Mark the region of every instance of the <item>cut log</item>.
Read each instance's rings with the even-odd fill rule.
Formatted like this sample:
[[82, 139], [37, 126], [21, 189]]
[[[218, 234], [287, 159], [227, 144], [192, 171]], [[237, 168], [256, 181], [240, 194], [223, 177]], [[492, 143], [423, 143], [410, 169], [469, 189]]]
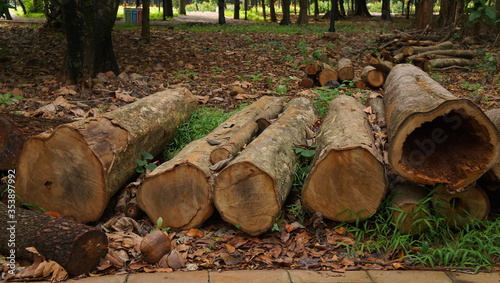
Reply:
[[281, 99], [275, 99], [271, 101], [263, 100], [261, 101], [266, 103], [263, 108], [265, 108], [255, 119], [247, 122], [226, 142], [213, 150], [210, 155], [210, 163], [215, 164], [229, 158], [234, 158], [243, 147], [250, 142], [252, 138], [256, 135], [259, 130], [261, 132], [270, 125], [270, 120], [276, 118], [282, 111], [285, 105], [285, 101]]
[[499, 136], [494, 124], [486, 116], [479, 107], [469, 100], [457, 98], [417, 67], [407, 64], [397, 64], [388, 76], [385, 85], [384, 103], [386, 108], [386, 117], [388, 126], [389, 156], [389, 163], [394, 172], [408, 180], [417, 183], [434, 185], [442, 182], [450, 190], [460, 189], [472, 183], [487, 171], [497, 162], [499, 154]]
[[439, 44], [431, 46], [426, 47], [416, 46], [405, 46], [402, 51], [405, 56], [410, 56], [416, 54], [434, 50], [439, 50], [452, 49], [454, 44], [450, 41], [446, 41]]
[[371, 55], [367, 55], [368, 63], [370, 65], [374, 67], [385, 74], [387, 74], [391, 71], [393, 67], [393, 63], [390, 61], [383, 60], [379, 58], [375, 57]]
[[431, 69], [431, 65], [428, 59], [421, 57], [422, 58], [417, 58], [412, 61], [413, 65], [414, 65], [424, 71], [427, 72]]
[[361, 78], [367, 85], [375, 88], [380, 87], [384, 84], [385, 78], [385, 76], [383, 72], [379, 70], [372, 66], [365, 66], [362, 71], [361, 76]]
[[302, 203], [308, 210], [322, 213], [324, 217], [337, 221], [351, 222], [369, 217], [375, 213], [386, 193], [387, 183], [383, 163], [379, 152], [375, 150], [373, 133], [369, 125], [362, 105], [350, 96], [341, 95], [330, 102], [330, 108], [323, 121], [317, 137], [317, 147], [315, 156], [312, 162], [311, 169], [304, 184], [304, 188], [302, 192]]
[[222, 218], [227, 222], [239, 227], [239, 229], [251, 235], [259, 235], [270, 229], [281, 211], [285, 200], [290, 191], [294, 176], [296, 162], [294, 148], [307, 143], [307, 128], [312, 126], [316, 119], [313, 107], [310, 101], [305, 98], [297, 98], [288, 103], [282, 115], [259, 136], [237, 157], [224, 169], [219, 174], [216, 179], [216, 185], [214, 197], [214, 203]]
[[59, 126], [51, 134], [32, 137], [25, 144], [19, 162], [17, 180], [17, 192], [24, 202], [36, 204], [45, 209], [58, 212], [64, 217], [84, 223], [95, 221], [101, 216], [109, 200], [128, 180], [135, 172], [137, 165], [136, 160], [141, 158], [141, 152], [147, 152], [156, 157], [174, 135], [176, 128], [188, 118], [197, 106], [197, 99], [185, 88], [169, 89], [149, 96], [97, 118], [90, 118]]
[[354, 86], [359, 89], [365, 89], [367, 86], [365, 82], [358, 76], [355, 76], [354, 80], [353, 78], [354, 84]]
[[24, 143], [29, 137], [37, 135], [48, 130], [53, 129], [59, 125], [70, 122], [70, 119], [49, 119], [34, 117], [26, 117], [18, 115], [10, 115], [6, 113], [0, 113], [0, 171], [4, 171], [16, 168], [17, 164], [18, 158], [21, 153]]
[[367, 102], [367, 106], [369, 106], [372, 108], [372, 112], [376, 115], [376, 119], [375, 120], [377, 125], [382, 128], [386, 127], [386, 122], [384, 105], [383, 98], [382, 96], [376, 96], [372, 98], [369, 98]]
[[346, 58], [343, 58], [338, 61], [337, 67], [337, 71], [339, 80], [343, 81], [346, 80], [351, 80], [354, 78], [355, 74], [354, 73], [354, 69], [351, 60]]
[[162, 217], [164, 226], [176, 229], [187, 229], [197, 227], [210, 217], [214, 209], [213, 201], [214, 179], [213, 172], [209, 169], [212, 165], [210, 161], [210, 154], [215, 148], [214, 144], [222, 144], [239, 132], [242, 127], [250, 121], [255, 121], [264, 110], [277, 101], [281, 101], [283, 98], [266, 96], [248, 106], [233, 115], [204, 138], [194, 141], [185, 146], [175, 157], [157, 167], [144, 181], [137, 194], [137, 200], [140, 208], [145, 211], [151, 221], [155, 223], [159, 217]]
[[453, 66], [464, 67], [473, 67], [477, 65], [478, 64], [474, 61], [469, 59], [459, 58], [441, 58], [437, 59], [433, 59], [429, 60], [429, 64], [431, 68], [435, 69], [436, 68], [444, 68]]
[[33, 254], [26, 250], [27, 247], [35, 247], [37, 251], [48, 259], [55, 261], [61, 265], [71, 275], [79, 275], [93, 271], [100, 262], [100, 258], [105, 256], [107, 252], [107, 237], [105, 233], [92, 227], [70, 221], [65, 219], [44, 214], [16, 207], [7, 206], [0, 203], [0, 228], [2, 232], [0, 235], [0, 254], [7, 256], [6, 260], [10, 261], [9, 257], [13, 257], [14, 261], [22, 259], [32, 260]]
[[[496, 162], [492, 167], [484, 176], [484, 178], [486, 178], [492, 181], [496, 182], [500, 182], [500, 162]], [[485, 114], [494, 124], [498, 132], [499, 131], [500, 133], [500, 109], [495, 109], [487, 111], [486, 110]]]
[[442, 186], [438, 186], [433, 196], [433, 206], [435, 210], [439, 212], [438, 216], [442, 216], [446, 218], [448, 225], [452, 226], [461, 227], [476, 220], [484, 220], [488, 216], [490, 209], [490, 203], [487, 195], [478, 185], [474, 185], [466, 191], [451, 194]]
[[336, 70], [330, 66], [326, 64], [322, 65], [324, 66], [323, 70], [319, 73], [318, 77], [319, 83], [322, 87], [323, 86], [329, 81], [337, 81], [339, 78]]
[[472, 59], [476, 56], [476, 52], [475, 51], [467, 50], [432, 50], [434, 51], [429, 51], [421, 53], [416, 54], [408, 57], [406, 59], [407, 62], [410, 62], [415, 59], [421, 57], [427, 57], [431, 58], [432, 56], [439, 55], [451, 57], [456, 57], [468, 59]]
[[393, 59], [394, 57], [394, 62], [399, 63], [404, 62], [406, 57], [408, 56], [404, 55], [401, 51], [401, 53], [399, 53], [395, 55], [394, 55]]
[[391, 190], [392, 200], [392, 207], [396, 209], [392, 211], [392, 222], [396, 225], [397, 229], [405, 234], [409, 234], [420, 233], [426, 230], [429, 227], [421, 220], [429, 215], [428, 205], [424, 201], [427, 195], [425, 188], [416, 185], [411, 183], [396, 183]]
[[303, 78], [299, 81], [299, 86], [306, 88], [310, 88], [314, 87], [315, 81], [315, 79], [309, 76], [307, 76]]
[[314, 76], [318, 74], [322, 69], [322, 64], [319, 62], [316, 62], [309, 64], [305, 66], [304, 70], [307, 75]]

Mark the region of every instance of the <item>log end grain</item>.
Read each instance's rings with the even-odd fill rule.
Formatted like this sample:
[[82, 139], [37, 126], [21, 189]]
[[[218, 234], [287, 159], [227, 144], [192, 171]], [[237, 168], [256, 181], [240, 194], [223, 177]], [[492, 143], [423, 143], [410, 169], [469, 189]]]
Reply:
[[323, 86], [329, 81], [336, 81], [338, 80], [338, 76], [337, 72], [333, 69], [329, 68], [325, 68], [319, 73], [318, 78], [320, 85]]

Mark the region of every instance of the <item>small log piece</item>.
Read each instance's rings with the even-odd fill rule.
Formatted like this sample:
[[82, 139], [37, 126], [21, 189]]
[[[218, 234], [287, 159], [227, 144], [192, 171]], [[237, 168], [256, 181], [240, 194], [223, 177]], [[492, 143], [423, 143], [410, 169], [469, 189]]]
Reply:
[[341, 58], [338, 62], [337, 67], [337, 71], [339, 80], [343, 81], [346, 80], [351, 80], [353, 79], [355, 75], [353, 65], [350, 59], [346, 58]]
[[23, 259], [32, 260], [33, 254], [27, 251], [26, 248], [31, 247], [35, 247], [37, 251], [48, 259], [58, 263], [71, 275], [79, 275], [93, 271], [107, 252], [107, 246], [108, 242], [106, 234], [96, 228], [74, 222], [65, 219], [44, 214], [37, 212], [16, 207], [7, 206], [0, 203], [0, 243], [0, 254], [7, 256], [7, 261], [11, 255], [15, 259]]
[[298, 85], [304, 88], [310, 88], [314, 87], [315, 83], [315, 78], [310, 76], [307, 76], [303, 78], [299, 81]]
[[375, 150], [374, 137], [362, 105], [350, 96], [341, 95], [330, 101], [330, 108], [323, 121], [317, 137], [317, 147], [315, 156], [312, 162], [311, 169], [306, 179], [302, 193], [302, 203], [308, 210], [322, 213], [324, 217], [337, 221], [351, 222], [369, 217], [376, 212], [387, 190], [387, 183], [384, 166], [379, 152]]
[[429, 60], [429, 64], [431, 68], [436, 69], [449, 67], [453, 66], [462, 67], [473, 67], [477, 65], [477, 62], [474, 61], [469, 59], [459, 58], [439, 58], [437, 59], [433, 59]]
[[405, 56], [409, 56], [420, 53], [427, 52], [427, 51], [440, 50], [452, 49], [454, 44], [450, 41], [446, 41], [439, 44], [431, 46], [426, 47], [418, 46], [405, 46], [403, 49], [403, 53]]
[[307, 64], [304, 69], [304, 70], [306, 74], [307, 75], [311, 76], [315, 76], [321, 72], [322, 68], [322, 63], [318, 62], [313, 62], [315, 63]]
[[417, 58], [422, 57], [426, 57], [439, 55], [440, 56], [455, 57], [469, 59], [473, 59], [476, 55], [476, 51], [468, 50], [432, 50], [434, 51], [429, 51], [421, 53], [416, 54], [408, 57], [406, 59], [407, 62], [410, 62]]
[[419, 186], [411, 183], [396, 183], [391, 190], [392, 200], [392, 207], [398, 210], [393, 210], [392, 215], [392, 222], [396, 225], [397, 229], [405, 234], [409, 234], [420, 233], [424, 231], [428, 228], [421, 220], [427, 216], [429, 212], [427, 204], [423, 202], [427, 195], [425, 188]]
[[408, 180], [417, 183], [434, 185], [442, 183], [450, 190], [460, 189], [472, 183], [491, 168], [498, 161], [499, 151], [499, 135], [495, 126], [479, 107], [469, 100], [457, 98], [417, 67], [407, 64], [397, 64], [388, 76], [385, 85], [384, 104], [386, 108], [386, 115], [389, 146], [388, 151], [389, 163], [394, 172]]
[[251, 235], [259, 235], [270, 229], [281, 210], [285, 200], [289, 193], [294, 177], [296, 159], [295, 158], [294, 147], [307, 144], [307, 128], [312, 126], [316, 119], [312, 103], [307, 98], [296, 98], [288, 103], [282, 115], [251, 143], [225, 168], [219, 173], [216, 179], [216, 187], [214, 197], [214, 203], [221, 216], [225, 221], [238, 226], [240, 230]]
[[337, 81], [339, 78], [336, 70], [332, 67], [326, 64], [324, 64], [323, 70], [319, 73], [318, 78], [319, 83], [322, 87], [323, 86], [329, 81]]
[[135, 172], [137, 165], [135, 161], [141, 157], [141, 152], [147, 152], [155, 156], [163, 150], [164, 146], [174, 135], [177, 126], [186, 121], [197, 106], [197, 99], [185, 88], [169, 89], [149, 96], [97, 118], [89, 118], [62, 125], [56, 128], [53, 133], [34, 136], [25, 143], [19, 162], [17, 173], [17, 192], [24, 202], [36, 204], [48, 210], [56, 211], [64, 217], [84, 223], [95, 221], [100, 218], [109, 200], [128, 180]]
[[361, 76], [361, 78], [367, 85], [375, 88], [380, 87], [384, 84], [385, 80], [385, 76], [383, 72], [379, 70], [372, 66], [365, 66], [362, 71]]

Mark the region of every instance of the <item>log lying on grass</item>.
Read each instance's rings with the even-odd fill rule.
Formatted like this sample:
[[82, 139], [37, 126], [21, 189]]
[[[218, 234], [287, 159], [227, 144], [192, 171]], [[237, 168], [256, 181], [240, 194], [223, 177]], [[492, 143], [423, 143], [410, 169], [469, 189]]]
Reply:
[[169, 89], [149, 96], [97, 118], [90, 118], [59, 126], [51, 134], [35, 136], [26, 142], [19, 161], [16, 191], [24, 202], [36, 204], [48, 210], [57, 211], [64, 217], [85, 223], [97, 220], [102, 214], [109, 200], [127, 181], [135, 172], [137, 165], [136, 160], [141, 158], [141, 152], [148, 152], [154, 156], [160, 153], [173, 136], [177, 126], [186, 121], [197, 106], [197, 99], [185, 88]]
[[392, 212], [392, 222], [394, 223], [398, 230], [406, 234], [420, 233], [427, 229], [426, 223], [421, 220], [429, 214], [428, 205], [425, 201], [427, 194], [425, 188], [411, 183], [397, 183], [391, 188], [392, 202], [392, 206], [394, 209]]
[[352, 97], [342, 95], [330, 101], [330, 108], [321, 125], [317, 139], [317, 150], [302, 192], [302, 204], [309, 210], [322, 213], [324, 217], [337, 221], [351, 222], [361, 218], [366, 218], [375, 213], [386, 192], [387, 186], [384, 167], [380, 154], [375, 149], [373, 133], [370, 127], [362, 105]]
[[295, 158], [294, 147], [306, 144], [307, 140], [307, 130], [316, 120], [312, 104], [307, 98], [295, 98], [287, 105], [282, 115], [259, 136], [247, 146], [245, 150], [220, 172], [216, 179], [214, 202], [217, 209], [224, 220], [234, 225], [238, 225], [239, 229], [251, 235], [259, 235], [270, 229], [281, 210], [284, 202], [291, 188], [294, 176], [295, 166]]
[[52, 129], [58, 126], [58, 125], [70, 122], [68, 119], [49, 119], [34, 117], [26, 117], [18, 115], [10, 115], [6, 113], [0, 113], [0, 171], [3, 171], [16, 168], [19, 155], [20, 155], [25, 141], [30, 137]]
[[[43, 214], [18, 207], [14, 210], [0, 203], [0, 243], [0, 254], [6, 256], [9, 262], [9, 257], [13, 255], [14, 261], [22, 259], [32, 260], [33, 254], [26, 250], [27, 247], [35, 247], [37, 251], [48, 259], [55, 261], [65, 268], [70, 275], [79, 275], [93, 271], [100, 262], [100, 258], [105, 256], [107, 252], [107, 237], [105, 233], [92, 227], [77, 223], [61, 218]], [[15, 246], [7, 245], [14, 242]], [[15, 216], [13, 220], [10, 215]], [[11, 249], [15, 250], [14, 254]]]
[[456, 190], [471, 184], [492, 167], [497, 161], [499, 153], [499, 138], [497, 130], [488, 117], [472, 102], [466, 99], [458, 99], [417, 67], [407, 64], [400, 64], [395, 66], [387, 78], [385, 85], [384, 103], [386, 108], [386, 117], [388, 125], [389, 157], [389, 163], [394, 172], [412, 182], [424, 184], [434, 184], [443, 183], [450, 190]]
[[212, 165], [210, 158], [211, 152], [216, 148], [214, 144], [223, 144], [236, 135], [241, 136], [247, 136], [246, 130], [256, 132], [251, 128], [244, 126], [256, 121], [266, 109], [274, 108], [276, 104], [281, 104], [284, 99], [277, 97], [266, 97], [262, 98], [233, 115], [204, 138], [191, 142], [180, 151], [175, 157], [159, 166], [146, 178], [137, 194], [137, 200], [140, 208], [147, 214], [151, 221], [156, 222], [158, 218], [162, 217], [164, 226], [176, 229], [187, 229], [200, 226], [204, 221], [210, 217], [214, 209], [213, 202], [213, 172], [209, 169]]
[[461, 192], [451, 194], [442, 186], [438, 186], [435, 193], [433, 195], [433, 207], [440, 213], [439, 216], [445, 216], [448, 225], [453, 226], [461, 227], [476, 220], [484, 220], [488, 216], [490, 209], [490, 203], [487, 195], [478, 185], [472, 185], [468, 190]]

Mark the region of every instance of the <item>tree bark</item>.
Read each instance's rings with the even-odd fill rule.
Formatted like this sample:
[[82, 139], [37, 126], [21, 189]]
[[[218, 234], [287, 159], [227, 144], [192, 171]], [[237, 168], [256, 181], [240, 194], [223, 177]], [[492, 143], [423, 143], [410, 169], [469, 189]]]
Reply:
[[97, 118], [90, 118], [59, 126], [50, 134], [44, 134], [33, 137], [26, 142], [19, 160], [17, 180], [17, 192], [24, 202], [36, 204], [45, 209], [58, 212], [64, 217], [85, 223], [99, 220], [109, 200], [127, 181], [135, 172], [137, 165], [136, 160], [141, 158], [141, 152], [147, 152], [155, 156], [163, 150], [165, 144], [173, 137], [177, 126], [186, 121], [197, 106], [197, 99], [185, 88], [169, 89], [149, 96]]
[[73, 83], [80, 82], [84, 82], [93, 78], [100, 72], [112, 71], [118, 75], [119, 70], [113, 50], [111, 32], [115, 22], [119, 1], [113, 0], [96, 0], [96, 3], [90, 5], [86, 2], [82, 2], [74, 0], [62, 1], [61, 7], [63, 23], [67, 41], [67, 48], [64, 66], [64, 76]]
[[392, 1], [388, 0], [382, 0], [382, 15], [381, 17], [383, 20], [392, 21], [391, 13], [390, 2]]
[[291, 0], [283, 0], [281, 1], [282, 5], [282, 9], [283, 17], [281, 21], [280, 20], [280, 25], [289, 25], [291, 24], [290, 13], [290, 8]]
[[297, 24], [299, 25], [303, 25], [308, 24], [308, 9], [309, 1], [307, 0], [299, 0], [300, 9], [298, 18], [297, 20]]
[[69, 221], [65, 219], [52, 216], [16, 207], [7, 206], [0, 203], [0, 228], [2, 232], [0, 235], [0, 253], [7, 256], [6, 261], [12, 256], [16, 259], [23, 259], [32, 260], [33, 255], [25, 249], [28, 247], [35, 247], [39, 253], [49, 259], [58, 263], [71, 275], [80, 275], [86, 273], [92, 272], [100, 262], [100, 258], [105, 256], [107, 252], [107, 238], [105, 233], [92, 227]]
[[450, 29], [456, 27], [461, 17], [463, 17], [464, 11], [465, 1], [457, 0], [441, 0], [440, 3], [440, 10], [438, 20], [438, 25], [441, 27], [446, 27]]
[[375, 88], [380, 87], [384, 84], [385, 78], [385, 77], [384, 73], [376, 69], [375, 67], [371, 66], [365, 66], [362, 71], [361, 76], [361, 78], [367, 85]]
[[450, 190], [457, 190], [471, 184], [494, 165], [498, 158], [499, 152], [498, 144], [499, 140], [498, 133], [494, 125], [479, 108], [471, 100], [457, 98], [417, 67], [407, 64], [397, 64], [386, 78], [384, 100], [388, 125], [389, 157], [389, 162], [394, 172], [409, 180], [417, 183], [434, 185], [442, 182]]
[[0, 171], [15, 169], [25, 141], [30, 137], [52, 129], [58, 126], [58, 125], [70, 122], [68, 119], [47, 119], [35, 117], [26, 117], [18, 115], [10, 115], [6, 113], [0, 113], [0, 139]]
[[173, 9], [173, 5], [172, 0], [163, 0], [164, 7], [163, 14], [163, 20], [166, 20], [167, 17], [172, 18], [174, 17]]
[[416, 1], [416, 6], [415, 15], [417, 23], [417, 29], [421, 29], [419, 30], [425, 29], [427, 25], [433, 26], [433, 14], [434, 0], [422, 0], [417, 2]]
[[[500, 162], [496, 162], [493, 166], [484, 177], [495, 182], [500, 182]], [[500, 109], [495, 109], [487, 111], [486, 110], [485, 114], [494, 124], [498, 132], [499, 131], [500, 133]]]
[[439, 44], [431, 46], [426, 47], [418, 46], [405, 46], [403, 49], [403, 53], [405, 56], [409, 56], [420, 53], [437, 50], [443, 50], [452, 49], [454, 44], [450, 41], [446, 41]]
[[358, 16], [366, 16], [371, 17], [371, 15], [368, 10], [367, 5], [367, 1], [365, 0], [355, 0], [356, 2], [356, 9], [353, 15]]
[[314, 76], [306, 76], [300, 80], [298, 85], [304, 88], [310, 88], [314, 87], [315, 83], [315, 81]]
[[270, 18], [271, 22], [276, 23], [277, 21], [276, 11], [274, 3], [274, 0], [269, 0], [270, 12]]
[[427, 216], [429, 211], [427, 206], [423, 201], [427, 196], [425, 188], [419, 186], [411, 183], [396, 183], [391, 190], [392, 200], [392, 205], [396, 210], [392, 210], [392, 221], [399, 231], [405, 234], [411, 234], [424, 232], [428, 227], [421, 220]]
[[475, 61], [469, 59], [459, 58], [440, 58], [436, 59], [433, 59], [429, 60], [429, 65], [430, 63], [431, 68], [443, 68], [452, 66], [456, 66], [471, 67], [478, 65]]
[[218, 5], [218, 24], [222, 25], [226, 24], [224, 13], [225, 5], [225, 1], [223, 0], [219, 0], [217, 1]]
[[180, 15], [184, 15], [188, 14], [186, 12], [186, 0], [179, 0], [179, 13]]
[[234, 7], [234, 19], [240, 19], [240, 0], [235, 0]]
[[338, 76], [340, 81], [348, 80], [352, 80], [354, 77], [354, 69], [351, 60], [346, 58], [341, 58], [338, 62], [337, 66], [337, 70]]
[[381, 128], [385, 128], [387, 125], [385, 116], [385, 112], [383, 98], [382, 96], [375, 96], [377, 97], [369, 98], [367, 102], [367, 106], [370, 106], [372, 110], [373, 114], [375, 114], [375, 120], [377, 125]]
[[366, 219], [376, 212], [387, 190], [387, 184], [384, 166], [379, 152], [375, 150], [374, 137], [362, 105], [350, 96], [341, 95], [330, 101], [330, 108], [323, 121], [317, 136], [317, 147], [315, 156], [311, 164], [311, 169], [306, 179], [302, 193], [302, 203], [308, 210], [322, 213], [324, 217], [337, 221], [352, 222], [361, 219]]
[[416, 54], [411, 56], [407, 57], [407, 62], [410, 62], [415, 59], [421, 57], [429, 57], [430, 60], [433, 56], [442, 56], [457, 57], [461, 58], [472, 59], [476, 56], [476, 52], [471, 50], [454, 50], [448, 49], [450, 50], [433, 50]]
[[241, 230], [251, 235], [260, 235], [272, 227], [282, 208], [293, 182], [296, 162], [294, 148], [299, 145], [305, 145], [307, 141], [307, 129], [317, 120], [310, 100], [303, 98], [295, 98], [287, 105], [282, 115], [259, 136], [247, 146], [247, 148], [224, 169], [220, 172], [216, 179], [214, 203], [221, 216], [225, 221], [237, 226]]
[[150, 0], [143, 0], [142, 3], [142, 12], [141, 33], [141, 39], [145, 41], [147, 43], [149, 43], [151, 39], [150, 24]]
[[385, 74], [387, 74], [391, 71], [393, 67], [393, 63], [391, 61], [387, 61], [370, 55], [367, 55], [368, 63], [369, 64]]
[[159, 166], [146, 178], [137, 194], [138, 205], [146, 213], [152, 222], [156, 222], [158, 218], [162, 217], [165, 226], [175, 229], [187, 229], [200, 226], [212, 213], [214, 208], [213, 203], [213, 171], [209, 170], [212, 165], [210, 161], [210, 154], [216, 148], [210, 144], [223, 143], [239, 132], [244, 125], [250, 121], [255, 121], [263, 111], [282, 98], [268, 97], [263, 97], [256, 102], [236, 113], [205, 137], [190, 143], [172, 159]]

